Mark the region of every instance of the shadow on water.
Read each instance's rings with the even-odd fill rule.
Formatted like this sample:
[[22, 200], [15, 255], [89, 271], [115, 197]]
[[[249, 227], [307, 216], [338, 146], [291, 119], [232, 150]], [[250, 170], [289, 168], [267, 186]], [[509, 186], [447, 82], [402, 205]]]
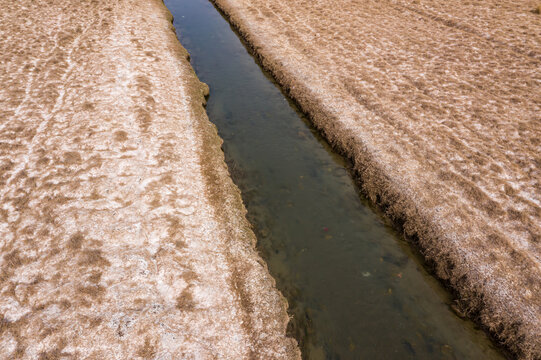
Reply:
[[192, 64], [199, 78], [211, 87], [207, 110], [210, 120], [215, 123], [224, 142], [223, 147], [231, 174], [242, 192], [250, 220], [258, 238], [258, 250], [267, 263], [279, 289], [288, 300], [292, 317], [288, 332], [299, 341], [305, 359], [499, 359], [503, 357], [493, 346], [484, 333], [472, 324], [457, 317], [450, 309], [450, 298], [438, 282], [425, 271], [421, 262], [403, 239], [394, 232], [358, 193], [348, 170], [349, 164], [329, 147], [250, 55], [229, 25], [208, 0], [165, 0], [166, 4], [176, 20], [175, 25], [181, 42], [191, 55]]

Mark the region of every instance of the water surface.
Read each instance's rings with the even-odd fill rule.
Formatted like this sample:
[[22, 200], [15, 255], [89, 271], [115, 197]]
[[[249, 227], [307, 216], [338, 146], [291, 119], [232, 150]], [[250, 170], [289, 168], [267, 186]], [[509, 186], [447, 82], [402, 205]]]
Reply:
[[205, 0], [165, 0], [166, 5], [173, 14], [180, 41], [191, 55], [193, 66], [199, 78], [211, 87], [207, 109], [209, 119], [217, 125], [231, 174], [242, 192], [250, 220], [258, 237], [258, 247], [281, 291], [288, 299], [292, 316], [289, 332], [299, 341], [305, 359], [498, 359], [503, 358], [483, 333], [470, 322], [458, 318], [449, 308], [451, 300], [440, 284], [425, 271], [419, 259], [401, 237], [394, 232], [358, 193], [343, 158], [335, 154], [250, 55], [235, 33], [214, 7]]

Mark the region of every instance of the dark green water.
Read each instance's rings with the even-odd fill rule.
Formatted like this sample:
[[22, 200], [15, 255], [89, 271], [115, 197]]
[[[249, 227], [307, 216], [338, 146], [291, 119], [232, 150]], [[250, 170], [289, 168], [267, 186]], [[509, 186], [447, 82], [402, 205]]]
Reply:
[[176, 29], [182, 44], [190, 52], [193, 66], [199, 78], [211, 87], [207, 109], [210, 120], [215, 123], [224, 142], [223, 148], [235, 182], [240, 188], [259, 242], [258, 247], [280, 289], [289, 301], [292, 320], [289, 333], [298, 339], [305, 359], [498, 359], [503, 358], [483, 333], [470, 322], [459, 319], [449, 308], [450, 299], [444, 289], [424, 269], [421, 263], [405, 241], [393, 231], [358, 193], [349, 173], [347, 163], [331, 150], [249, 54], [235, 33], [215, 8], [206, 0], [165, 0], [166, 4], [174, 16]]

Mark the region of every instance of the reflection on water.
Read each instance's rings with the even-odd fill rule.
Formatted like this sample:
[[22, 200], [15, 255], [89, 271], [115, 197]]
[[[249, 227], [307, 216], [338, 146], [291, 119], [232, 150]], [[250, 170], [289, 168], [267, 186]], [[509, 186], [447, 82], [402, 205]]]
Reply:
[[228, 24], [207, 0], [165, 0], [166, 4], [175, 17], [180, 40], [190, 53], [198, 77], [210, 86], [211, 92], [207, 107], [209, 117], [218, 127], [229, 166], [235, 181], [240, 188], [259, 242], [259, 250], [277, 281], [277, 286], [288, 299], [293, 319], [289, 331], [299, 340], [305, 359], [496, 359], [502, 357], [481, 331], [475, 329], [471, 323], [457, 318], [448, 307], [449, 299], [437, 282], [426, 273], [408, 246], [381, 219], [358, 194], [343, 159], [332, 152], [250, 56]]

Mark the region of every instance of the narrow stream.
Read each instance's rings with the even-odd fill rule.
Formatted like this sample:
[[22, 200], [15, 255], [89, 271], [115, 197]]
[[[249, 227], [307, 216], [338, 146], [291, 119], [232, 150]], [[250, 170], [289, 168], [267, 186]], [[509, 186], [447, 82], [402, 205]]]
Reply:
[[304, 359], [499, 359], [504, 358], [483, 333], [470, 322], [459, 318], [449, 309], [450, 299], [444, 288], [424, 270], [422, 263], [403, 239], [394, 232], [358, 193], [349, 173], [347, 162], [332, 151], [272, 80], [260, 67], [219, 12], [206, 0], [164, 0], [175, 19], [175, 24], [181, 43], [191, 53], [192, 64], [199, 78], [211, 87], [207, 109], [210, 120], [215, 123], [224, 142], [223, 146], [233, 179], [240, 188], [258, 239], [258, 250], [267, 263], [279, 289], [288, 300], [293, 318], [288, 332], [299, 341]]

